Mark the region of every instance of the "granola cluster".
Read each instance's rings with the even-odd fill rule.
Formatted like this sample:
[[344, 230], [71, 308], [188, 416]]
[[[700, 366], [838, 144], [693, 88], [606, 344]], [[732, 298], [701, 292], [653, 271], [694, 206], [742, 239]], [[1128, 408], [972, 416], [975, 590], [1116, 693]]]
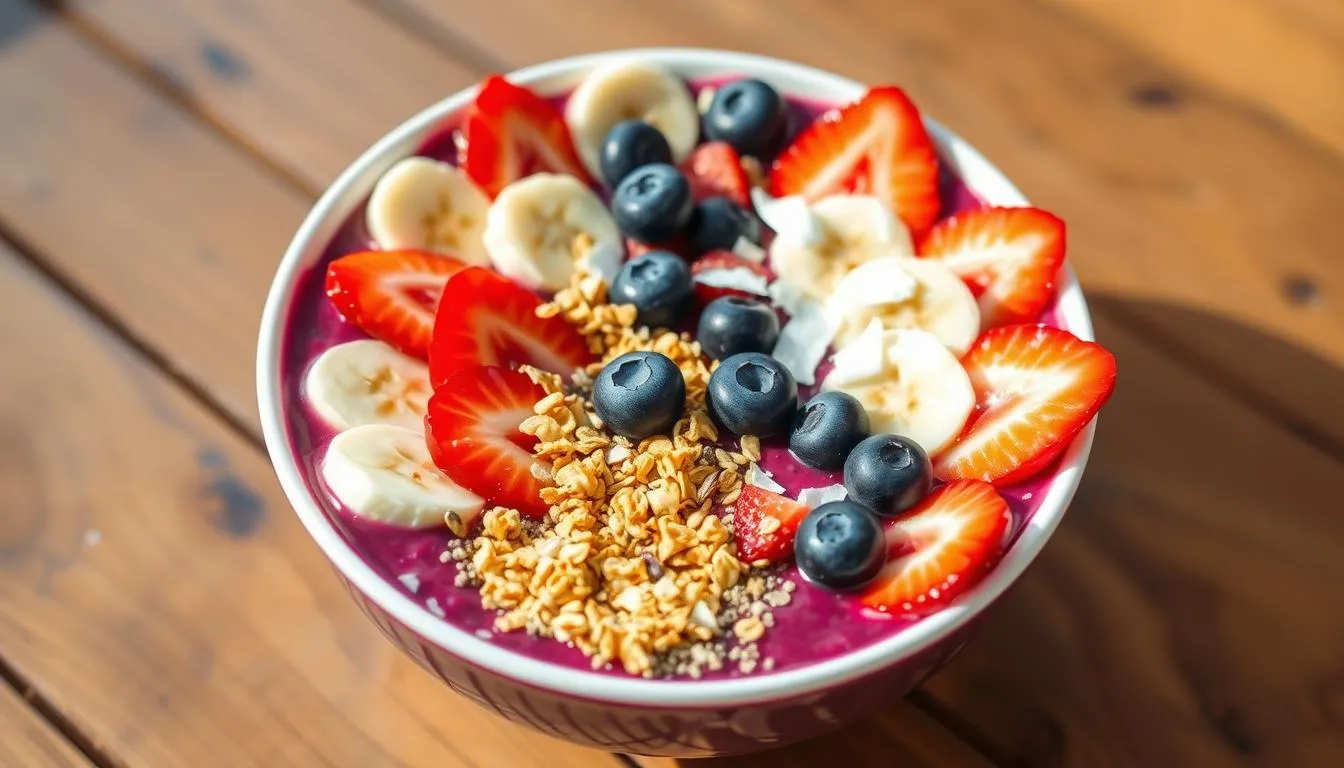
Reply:
[[[759, 440], [745, 436], [740, 451], [725, 450], [704, 406], [710, 369], [697, 343], [682, 335], [634, 328], [634, 307], [607, 304], [605, 283], [595, 275], [580, 271], [568, 287], [539, 309], [539, 314], [560, 315], [577, 327], [601, 360], [577, 377], [575, 389], [567, 391], [560, 376], [532, 370], [527, 371], [547, 393], [519, 429], [539, 439], [534, 451], [549, 515], [539, 524], [528, 525], [514, 509], [494, 508], [483, 515], [483, 530], [470, 545], [470, 558], [462, 563], [465, 581], [478, 585], [484, 607], [497, 610], [496, 631], [522, 630], [572, 644], [591, 658], [594, 668], [617, 660], [629, 674], [648, 675], [667, 666], [668, 652], [714, 641], [731, 630], [742, 643], [755, 642], [767, 629], [756, 616], [741, 616], [725, 600], [752, 567], [738, 560], [730, 526], [715, 512], [716, 505], [732, 505], [741, 490], [745, 472], [760, 456]], [[634, 350], [656, 350], [676, 362], [687, 382], [687, 409], [670, 434], [636, 442], [607, 433], [585, 397], [585, 386], [610, 359]]]

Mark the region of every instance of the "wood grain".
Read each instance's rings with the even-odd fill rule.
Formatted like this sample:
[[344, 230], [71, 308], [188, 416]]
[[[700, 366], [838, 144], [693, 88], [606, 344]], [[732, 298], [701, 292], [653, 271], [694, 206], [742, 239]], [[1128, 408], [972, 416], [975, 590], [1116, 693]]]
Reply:
[[520, 729], [462, 700], [400, 655], [355, 608], [289, 510], [258, 447], [226, 427], [5, 251], [0, 250], [0, 333], [8, 356], [24, 363], [0, 367], [0, 482], [7, 512], [0, 520], [0, 641], [8, 666], [81, 732], [128, 766], [238, 766], [612, 766], [615, 759]]
[[[1002, 167], [1032, 198], [1070, 222], [1070, 256], [1089, 290], [1124, 293], [1160, 304], [1178, 304], [1256, 327], [1310, 352], [1344, 364], [1344, 231], [1327, 224], [1344, 192], [1344, 160], [1294, 136], [1250, 106], [1210, 92], [1153, 62], [1106, 31], [1036, 3], [985, 3], [962, 0], [936, 3], [853, 0], [840, 4], [807, 0], [653, 3], [596, 0], [564, 7], [517, 0], [445, 4], [424, 0], [378, 0], [414, 12], [503, 59], [505, 68], [593, 49], [645, 45], [699, 45], [766, 53], [821, 66], [865, 81], [901, 83], [927, 112], [956, 129]], [[1168, 326], [1136, 305], [1127, 318], [1138, 332], [1165, 340], [1176, 354], [1208, 370], [1211, 380], [1236, 382], [1248, 402], [1272, 410], [1330, 449], [1344, 456], [1344, 404], [1317, 383], [1299, 375], [1282, 375], [1281, 361], [1247, 353], [1201, 327]]]
[[51, 725], [46, 722], [12, 689], [0, 682], [0, 765], [27, 768], [88, 768], [92, 764], [66, 741]]

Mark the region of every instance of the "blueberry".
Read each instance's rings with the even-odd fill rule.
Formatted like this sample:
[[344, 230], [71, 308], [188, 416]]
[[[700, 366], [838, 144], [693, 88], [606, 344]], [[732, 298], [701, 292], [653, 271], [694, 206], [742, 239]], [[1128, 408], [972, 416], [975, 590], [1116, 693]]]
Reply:
[[712, 418], [722, 427], [735, 434], [748, 434], [765, 437], [780, 433], [788, 428], [797, 407], [797, 386], [792, 374], [780, 363], [769, 355], [753, 352], [743, 352], [723, 360], [711, 376], [708, 386], [709, 411]]
[[654, 163], [637, 168], [626, 176], [616, 187], [612, 201], [613, 216], [620, 230], [628, 236], [643, 242], [661, 242], [669, 240], [681, 233], [688, 224], [693, 208], [691, 191], [688, 181], [676, 167], [665, 163]]
[[847, 458], [854, 446], [869, 435], [869, 419], [865, 409], [854, 396], [838, 391], [830, 391], [817, 394], [799, 410], [794, 420], [789, 437], [789, 447], [798, 460], [810, 467], [823, 470], [836, 470], [844, 466]]
[[704, 118], [704, 132], [709, 139], [727, 142], [741, 154], [763, 159], [769, 157], [782, 142], [787, 131], [788, 115], [784, 100], [772, 87], [758, 80], [746, 79], [727, 84], [718, 89]]
[[671, 164], [672, 153], [666, 138], [655, 128], [647, 123], [637, 120], [629, 120], [617, 124], [608, 133], [601, 146], [599, 161], [601, 174], [608, 187], [614, 188], [631, 172], [639, 167], [654, 163]]
[[614, 304], [633, 304], [638, 309], [637, 322], [651, 328], [675, 328], [680, 325], [691, 305], [693, 294], [692, 278], [688, 265], [681, 257], [666, 251], [649, 251], [625, 263], [612, 282], [609, 292], [609, 301]]
[[667, 357], [656, 352], [636, 351], [619, 356], [606, 365], [593, 383], [592, 400], [597, 414], [611, 432], [636, 440], [669, 431], [683, 412], [686, 394], [685, 382], [681, 370]]
[[810, 512], [799, 525], [795, 537], [794, 553], [798, 568], [811, 582], [833, 589], [847, 589], [860, 586], [875, 577], [885, 564], [886, 549], [882, 524], [870, 509], [853, 501], [843, 500], [822, 504]]
[[933, 480], [930, 460], [926, 452], [914, 441], [898, 435], [883, 434], [869, 437], [855, 445], [844, 464], [844, 484], [850, 499], [869, 507], [882, 515], [896, 515], [914, 506], [931, 490]]
[[736, 296], [723, 296], [712, 301], [704, 307], [701, 313], [696, 337], [706, 355], [714, 359], [722, 359], [744, 352], [767, 353], [773, 349], [779, 336], [780, 326], [778, 317], [771, 307], [754, 299]]
[[741, 237], [759, 245], [761, 240], [761, 226], [753, 214], [729, 199], [722, 197], [711, 197], [695, 205], [688, 227], [689, 242], [694, 253], [698, 255], [715, 250], [731, 250]]

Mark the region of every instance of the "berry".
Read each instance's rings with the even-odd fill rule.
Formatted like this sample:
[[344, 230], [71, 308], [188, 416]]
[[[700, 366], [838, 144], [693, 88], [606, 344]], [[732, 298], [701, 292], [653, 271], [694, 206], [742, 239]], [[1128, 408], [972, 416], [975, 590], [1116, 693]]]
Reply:
[[655, 128], [647, 123], [637, 120], [629, 120], [617, 124], [608, 133], [601, 146], [599, 160], [601, 174], [608, 187], [615, 188], [631, 172], [637, 168], [654, 163], [671, 164], [672, 152], [666, 138]]
[[842, 468], [853, 447], [869, 435], [869, 418], [862, 404], [852, 396], [842, 391], [831, 391], [818, 394], [806, 403], [795, 417], [789, 437], [789, 447], [796, 458], [805, 465], [818, 469], [830, 471]]
[[844, 483], [849, 498], [872, 509], [882, 515], [896, 515], [914, 506], [928, 493], [932, 486], [932, 471], [929, 456], [915, 441], [897, 435], [883, 434], [866, 438], [853, 447], [844, 463]]
[[609, 293], [609, 301], [614, 304], [633, 304], [638, 312], [638, 323], [653, 328], [675, 328], [681, 323], [690, 307], [693, 296], [691, 272], [685, 261], [674, 254], [664, 251], [650, 251], [626, 262], [613, 280]]
[[843, 500], [821, 504], [805, 517], [797, 530], [794, 543], [795, 559], [799, 569], [810, 581], [830, 589], [847, 589], [857, 587], [870, 581], [881, 571], [885, 562], [886, 548], [882, 524], [870, 509], [852, 501]]
[[696, 337], [706, 355], [713, 359], [724, 359], [743, 352], [767, 353], [773, 349], [779, 335], [780, 327], [778, 316], [772, 308], [758, 300], [737, 296], [723, 296], [712, 301], [704, 307], [700, 317]]
[[[702, 307], [707, 305], [716, 298], [727, 295], [753, 297], [763, 295], [771, 276], [768, 270], [761, 264], [744, 258], [729, 251], [713, 251], [697, 258], [691, 265], [691, 272], [694, 280], [693, 287], [698, 305]], [[717, 278], [735, 270], [742, 270], [761, 279], [761, 293], [755, 293], [740, 289], [715, 284]], [[703, 274], [702, 279], [695, 279]]]
[[[760, 561], [771, 563], [781, 562], [792, 556], [796, 529], [809, 511], [808, 507], [794, 500], [754, 485], [744, 485], [734, 506], [733, 523], [734, 535], [739, 559], [749, 563]], [[766, 518], [774, 519], [779, 525], [762, 525]]]
[[761, 224], [750, 211], [724, 197], [711, 197], [695, 205], [688, 227], [687, 232], [692, 251], [697, 255], [717, 250], [732, 250], [741, 237], [753, 243], [761, 244]]
[[751, 185], [737, 151], [724, 142], [707, 142], [696, 147], [680, 166], [691, 187], [693, 198], [697, 202], [713, 197], [725, 197], [742, 206], [751, 206], [750, 193]]
[[548, 172], [572, 175], [588, 184], [589, 177], [573, 146], [572, 138], [563, 116], [549, 101], [529, 89], [511, 83], [499, 75], [493, 75], [483, 82], [472, 106], [467, 112], [462, 129], [464, 144], [460, 156], [460, 164], [466, 175], [493, 199], [508, 184], [532, 173]]
[[466, 266], [459, 260], [425, 251], [399, 250], [395, 251], [369, 251], [351, 254], [332, 261], [326, 275], [325, 290], [333, 305], [342, 317], [370, 335], [409, 355], [423, 359], [428, 355], [437, 308], [447, 281]]
[[683, 412], [686, 394], [685, 381], [678, 367], [667, 357], [656, 352], [634, 351], [620, 356], [608, 363], [594, 381], [592, 395], [594, 408], [608, 430], [635, 440], [668, 432]]
[[704, 132], [708, 139], [727, 142], [743, 155], [764, 158], [770, 156], [782, 141], [788, 126], [788, 116], [785, 102], [771, 86], [759, 80], [745, 79], [727, 84], [718, 89], [704, 117]]
[[690, 219], [693, 208], [690, 186], [681, 172], [671, 165], [663, 163], [654, 163], [637, 168], [625, 177], [616, 188], [612, 200], [613, 217], [621, 231], [628, 236], [646, 242], [659, 242], [672, 239], [685, 229]]
[[734, 355], [722, 361], [711, 377], [708, 386], [709, 411], [712, 418], [722, 427], [735, 434], [749, 434], [765, 438], [788, 429], [797, 407], [797, 385], [791, 373], [778, 361], [766, 354], [747, 352]]

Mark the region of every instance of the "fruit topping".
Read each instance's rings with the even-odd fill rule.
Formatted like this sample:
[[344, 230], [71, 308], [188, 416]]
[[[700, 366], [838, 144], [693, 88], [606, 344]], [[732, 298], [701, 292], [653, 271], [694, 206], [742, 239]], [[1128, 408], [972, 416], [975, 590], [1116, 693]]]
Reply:
[[468, 264], [485, 264], [489, 258], [482, 239], [486, 213], [491, 201], [461, 170], [449, 164], [423, 157], [409, 157], [397, 162], [380, 177], [370, 195], [365, 212], [366, 227], [379, 248], [384, 250], [421, 249], [456, 257]]
[[672, 164], [672, 152], [665, 137], [654, 127], [640, 120], [627, 120], [616, 124], [608, 133], [602, 143], [599, 159], [601, 177], [607, 186], [614, 189], [630, 172], [642, 166], [655, 163]]
[[311, 365], [304, 378], [305, 399], [329, 426], [339, 430], [366, 424], [391, 424], [410, 429], [422, 429], [426, 403], [431, 391], [427, 366], [423, 361], [406, 355], [378, 340], [355, 340], [327, 348]]
[[805, 128], [774, 162], [769, 181], [771, 193], [777, 197], [799, 194], [812, 201], [836, 193], [873, 194], [916, 234], [925, 230], [935, 222], [940, 208], [937, 154], [916, 107], [901, 89], [894, 87], [872, 88], [861, 100], [822, 116]]
[[811, 511], [798, 526], [794, 544], [794, 556], [800, 572], [813, 583], [832, 589], [852, 589], [869, 582], [882, 570], [886, 557], [886, 546], [882, 524], [870, 509], [853, 501], [843, 500], [822, 504]]
[[788, 129], [789, 118], [787, 106], [777, 91], [761, 80], [745, 79], [729, 83], [717, 89], [703, 119], [704, 134], [711, 140], [727, 142], [743, 155], [764, 158], [771, 156], [783, 142]]
[[625, 120], [639, 120], [656, 128], [665, 138], [672, 152], [672, 163], [680, 162], [693, 150], [699, 137], [699, 116], [687, 87], [680, 79], [659, 66], [646, 62], [624, 60], [597, 67], [587, 74], [570, 96], [565, 107], [565, 119], [574, 135], [577, 149], [588, 169], [595, 175], [599, 173], [601, 145], [614, 125]]
[[722, 359], [744, 352], [770, 353], [776, 343], [780, 329], [778, 317], [772, 308], [759, 300], [737, 296], [725, 296], [714, 300], [704, 307], [701, 313], [696, 336], [704, 353], [713, 359]]
[[724, 197], [710, 197], [696, 204], [688, 225], [687, 236], [693, 253], [699, 255], [719, 250], [731, 251], [741, 238], [759, 246], [761, 239], [761, 227], [759, 222], [749, 210]]
[[872, 432], [904, 435], [917, 443], [931, 456], [936, 456], [957, 438], [976, 404], [976, 398], [969, 379], [961, 364], [935, 336], [924, 331], [908, 330], [881, 330], [876, 326], [834, 356], [835, 366], [822, 383], [822, 389], [843, 391], [855, 397], [868, 411]]
[[331, 262], [326, 273], [325, 290], [333, 305], [342, 316], [368, 334], [411, 356], [424, 359], [428, 354], [436, 310], [448, 279], [463, 268], [464, 264], [457, 259], [423, 251], [401, 250], [397, 251], [365, 251], [344, 256]]
[[436, 388], [461, 371], [480, 365], [507, 367], [525, 364], [566, 376], [593, 361], [593, 356], [585, 342], [572, 325], [559, 316], [539, 318], [536, 311], [541, 302], [532, 292], [483, 267], [468, 267], [455, 274], [444, 287], [443, 296], [433, 328], [433, 342], [429, 352], [430, 381]]
[[841, 391], [820, 392], [801, 407], [795, 417], [789, 435], [788, 445], [792, 453], [801, 463], [820, 470], [833, 471], [843, 467], [854, 446], [869, 435], [870, 423], [865, 408], [852, 396]]
[[976, 412], [955, 444], [935, 460], [935, 476], [944, 480], [975, 478], [1003, 486], [1025, 481], [1050, 466], [1109, 398], [1115, 385], [1116, 367], [1114, 356], [1098, 344], [1081, 340], [1068, 332], [1042, 325], [1029, 324], [998, 327], [986, 332], [962, 360], [974, 389]]
[[456, 483], [483, 497], [486, 504], [514, 508], [525, 516], [536, 519], [545, 515], [547, 507], [540, 499], [541, 482], [533, 470], [535, 461], [530, 452], [537, 439], [520, 431], [518, 426], [533, 413], [534, 404], [546, 393], [524, 373], [491, 366], [470, 366], [460, 370], [436, 389], [429, 402], [425, 425], [429, 453], [437, 466]]
[[483, 82], [472, 107], [468, 112], [463, 127], [464, 148], [461, 153], [461, 169], [492, 199], [510, 183], [536, 172], [547, 172], [572, 175], [586, 184], [590, 178], [576, 154], [565, 120], [550, 102], [528, 89], [511, 83], [499, 75], [492, 75]]
[[630, 237], [648, 243], [666, 241], [679, 235], [685, 230], [694, 208], [689, 186], [681, 172], [671, 165], [658, 163], [643, 166], [633, 171], [616, 187], [612, 199], [612, 214], [621, 232]]
[[570, 176], [538, 172], [503, 188], [490, 208], [485, 220], [483, 240], [495, 269], [501, 274], [526, 287], [551, 292], [566, 288], [575, 270], [576, 262], [594, 249], [621, 250], [621, 237], [614, 221], [600, 198], [582, 182]]
[[592, 402], [597, 414], [610, 432], [636, 440], [668, 432], [683, 412], [686, 398], [685, 380], [679, 368], [667, 357], [656, 352], [637, 351], [624, 354], [606, 364], [593, 383]]
[[860, 601], [869, 609], [898, 616], [922, 617], [942, 608], [973, 586], [1001, 559], [1011, 518], [1007, 504], [989, 484], [974, 480], [962, 480], [939, 487], [905, 515], [887, 522], [885, 531], [887, 564], [861, 596]]
[[[788, 224], [776, 222], [785, 227], [770, 247], [771, 265], [780, 278], [794, 285], [806, 296], [818, 301], [825, 301], [849, 272], [868, 261], [895, 256], [912, 256], [914, 251], [909, 232], [876, 197], [864, 195], [832, 195], [808, 205], [809, 216], [814, 217], [811, 224], [792, 213]], [[784, 201], [775, 201], [776, 206], [798, 206]], [[774, 220], [780, 218], [780, 214], [768, 207]], [[790, 226], [800, 231], [790, 232]]]
[[442, 526], [446, 520], [456, 536], [465, 536], [483, 508], [484, 499], [453, 482], [432, 464], [422, 431], [386, 424], [364, 424], [340, 433], [328, 444], [321, 466], [321, 473], [325, 483], [341, 504], [358, 517], [400, 527], [419, 528]]
[[767, 437], [782, 433], [788, 429], [797, 408], [797, 387], [793, 377], [785, 367], [772, 357], [761, 353], [745, 352], [724, 359], [711, 375], [708, 387], [709, 412], [712, 418], [722, 427], [735, 434]]
[[693, 278], [693, 286], [698, 303], [703, 306], [722, 296], [767, 296], [770, 272], [762, 265], [728, 251], [712, 251], [693, 262], [690, 267]]
[[744, 207], [751, 205], [750, 191], [751, 186], [738, 154], [731, 146], [722, 142], [712, 142], [699, 145], [680, 166], [687, 178], [695, 200], [699, 201], [714, 197], [724, 197]]
[[750, 563], [776, 563], [789, 559], [793, 553], [796, 530], [809, 511], [808, 507], [777, 493], [752, 485], [744, 485], [734, 506], [733, 529], [739, 560]]
[[1065, 223], [1050, 213], [1034, 208], [983, 208], [957, 214], [938, 223], [919, 244], [920, 257], [939, 260], [966, 282], [978, 299], [983, 322], [986, 327], [1035, 321], [1054, 298], [1058, 278], [1065, 255]]
[[674, 254], [663, 251], [650, 251], [625, 263], [610, 286], [609, 301], [613, 304], [631, 304], [637, 308], [637, 324], [654, 328], [678, 328], [690, 307], [692, 296], [691, 272], [685, 261]]
[[964, 283], [940, 263], [905, 257], [890, 257], [864, 263], [845, 276], [835, 288], [828, 303], [841, 319], [836, 338], [838, 344], [846, 344], [868, 327], [873, 320], [879, 320], [884, 329], [915, 329], [930, 332], [956, 356], [963, 354], [978, 337], [980, 330], [980, 314], [975, 298]]
[[932, 469], [929, 457], [919, 444], [909, 438], [888, 434], [879, 434], [866, 438], [855, 446], [844, 463], [844, 482], [849, 498], [884, 516], [896, 515], [913, 507], [931, 490], [933, 481]]

